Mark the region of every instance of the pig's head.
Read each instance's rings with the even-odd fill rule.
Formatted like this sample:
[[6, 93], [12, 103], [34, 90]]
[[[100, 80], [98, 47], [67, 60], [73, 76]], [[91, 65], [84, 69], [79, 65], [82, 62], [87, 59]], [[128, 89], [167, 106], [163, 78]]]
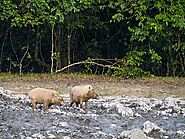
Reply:
[[54, 100], [53, 104], [61, 106], [64, 104], [64, 101], [62, 97], [55, 97]]
[[93, 99], [99, 99], [99, 96], [90, 85], [89, 87], [88, 96]]
[[58, 94], [54, 93], [52, 95], [52, 103], [56, 105], [59, 105], [60, 106], [64, 104], [64, 102], [63, 98], [58, 96]]

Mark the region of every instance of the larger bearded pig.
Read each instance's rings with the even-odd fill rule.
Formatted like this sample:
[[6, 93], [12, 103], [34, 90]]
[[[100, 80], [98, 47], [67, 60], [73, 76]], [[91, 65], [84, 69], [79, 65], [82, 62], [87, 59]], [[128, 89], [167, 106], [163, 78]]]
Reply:
[[85, 102], [85, 106], [87, 109], [87, 103], [89, 99], [99, 99], [99, 98], [98, 94], [96, 94], [92, 86], [90, 85], [79, 85], [81, 86], [77, 86], [73, 87], [70, 93], [70, 106], [74, 105], [72, 104], [75, 103], [78, 108], [79, 103], [80, 105], [81, 109], [84, 101]]
[[59, 97], [59, 92], [55, 91], [56, 90], [51, 90], [43, 88], [36, 88], [32, 90], [28, 93], [29, 98], [31, 99], [33, 111], [35, 108], [37, 103], [40, 104], [44, 104], [44, 110], [45, 112], [48, 108], [48, 105], [63, 105], [64, 103], [64, 102], [63, 98]]

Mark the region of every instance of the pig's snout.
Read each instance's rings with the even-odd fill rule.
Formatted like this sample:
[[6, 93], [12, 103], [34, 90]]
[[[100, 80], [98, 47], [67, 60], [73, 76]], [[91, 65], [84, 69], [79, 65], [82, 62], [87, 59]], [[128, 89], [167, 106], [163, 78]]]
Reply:
[[98, 96], [95, 98], [99, 100], [100, 98], [100, 96]]
[[63, 98], [59, 98], [60, 104], [60, 106], [64, 105], [64, 101]]
[[100, 99], [100, 96], [97, 94], [96, 93], [94, 98], [96, 99]]
[[64, 105], [64, 102], [62, 100], [60, 103], [60, 106]]

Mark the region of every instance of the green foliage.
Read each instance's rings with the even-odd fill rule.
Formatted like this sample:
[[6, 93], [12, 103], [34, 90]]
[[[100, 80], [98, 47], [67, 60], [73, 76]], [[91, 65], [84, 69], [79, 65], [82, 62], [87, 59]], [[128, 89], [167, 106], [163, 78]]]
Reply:
[[8, 20], [10, 17], [10, 19], [14, 17], [17, 13], [17, 5], [16, 4], [11, 1], [13, 0], [1, 0], [0, 3], [0, 20]]
[[118, 13], [112, 16], [112, 18], [114, 20], [110, 20], [110, 22], [117, 21], [119, 22], [123, 20], [124, 19], [124, 15], [120, 13]]
[[182, 1], [155, 1], [151, 0], [147, 1], [146, 0], [142, 0], [140, 1], [130, 1], [126, 2], [122, 1], [114, 2], [116, 3], [110, 2], [110, 7], [114, 7], [117, 11], [117, 13], [116, 14], [112, 16], [112, 19], [116, 21], [127, 20], [129, 24], [129, 29], [132, 34], [131, 39], [132, 42], [134, 40], [143, 42], [144, 40], [153, 38], [155, 38], [150, 36], [156, 36], [156, 32], [158, 35], [158, 37], [165, 36], [165, 35], [170, 33], [170, 29], [169, 31], [168, 28], [177, 28], [182, 31], [185, 27], [185, 20], [184, 16], [185, 10], [185, 3]]
[[146, 76], [150, 76], [150, 73], [146, 71], [143, 70], [142, 67], [141, 67], [144, 61], [143, 56], [147, 53], [142, 51], [133, 50], [133, 51], [128, 52], [125, 57], [121, 60], [119, 65], [117, 67], [113, 66], [111, 66], [107, 73], [110, 75], [118, 77], [131, 78], [136, 78]]
[[145, 71], [140, 68], [135, 67], [131, 68], [132, 67], [127, 67], [123, 68], [122, 66], [122, 68], [116, 67], [112, 67], [108, 70], [107, 74], [112, 76], [119, 77], [119, 78], [122, 77], [126, 79], [131, 78], [133, 79], [146, 76], [152, 76], [150, 73]]
[[92, 65], [93, 60], [90, 58], [89, 58], [85, 61], [87, 62], [83, 65], [85, 66], [84, 73], [86, 74], [90, 74], [88, 73], [92, 74], [92, 70], [93, 64]]
[[[143, 45], [153, 47], [156, 51], [158, 48], [163, 58], [159, 57], [156, 52], [150, 51], [151, 56], [151, 64], [155, 61], [158, 68], [163, 63], [167, 67], [166, 71], [168, 72], [167, 75], [178, 73], [178, 68], [176, 67], [181, 67], [181, 69], [185, 69], [185, 64], [183, 59], [177, 56], [180, 55], [184, 58], [184, 52], [180, 51], [177, 52], [173, 47], [178, 43], [178, 48], [183, 47], [184, 41], [185, 31], [184, 33], [185, 25], [185, 3], [183, 0], [175, 1], [164, 1], [144, 0], [136, 1], [130, 0], [132, 1], [118, 1], [116, 2], [110, 1], [109, 7], [114, 8], [117, 12], [112, 16], [112, 20], [120, 22], [122, 21], [127, 22], [129, 30], [131, 34], [130, 41], [135, 44], [139, 42]], [[180, 65], [178, 61], [182, 61]], [[166, 51], [162, 51], [163, 48]], [[168, 57], [166, 60], [166, 56]]]
[[149, 54], [151, 54], [151, 62], [157, 64], [161, 64], [162, 63], [161, 59], [162, 61], [162, 57], [157, 54], [153, 49], [149, 49]]
[[13, 25], [23, 27], [21, 26], [33, 25], [31, 26], [42, 24], [45, 22], [47, 22], [51, 24], [51, 25], [55, 25], [57, 21], [58, 22], [63, 22], [64, 20], [64, 14], [66, 14], [62, 12], [63, 10], [63, 4], [56, 0], [52, 1], [46, 0], [33, 0], [35, 1], [29, 0], [25, 0], [27, 1], [22, 1], [18, 6], [19, 9], [25, 9], [23, 10], [18, 11], [14, 18], [12, 19], [12, 23]]
[[146, 55], [146, 52], [134, 50], [132, 51], [131, 51], [126, 54], [126, 58], [125, 59], [126, 61], [125, 66], [128, 67], [140, 67], [144, 60], [143, 58], [142, 58], [145, 53]]
[[58, 60], [60, 57], [60, 53], [58, 52], [54, 52], [53, 55], [53, 59]]
[[[26, 71], [46, 72], [51, 62], [50, 56], [51, 44], [54, 43], [54, 52], [52, 58], [60, 64], [59, 68], [66, 66], [67, 60], [67, 37], [70, 36], [71, 50], [71, 62], [83, 61], [88, 58], [89, 62], [85, 64], [85, 73], [93, 73], [94, 70], [100, 70], [95, 73], [107, 72], [105, 70], [89, 63], [94, 61], [88, 57], [94, 58], [111, 59], [123, 59], [108, 69], [108, 74], [128, 78], [132, 78], [144, 76], [151, 72], [156, 75], [179, 76], [185, 76], [185, 8], [185, 2], [182, 0], [173, 1], [139, 0], [131, 0], [127, 1], [119, 0], [115, 1], [111, 0], [107, 1], [93, 0], [33, 0], [0, 0], [0, 71], [8, 71], [15, 70], [16, 73], [20, 63], [18, 62], [25, 53], [25, 46], [29, 45], [29, 49], [25, 56], [22, 64], [27, 66]], [[51, 26], [53, 29], [53, 42], [51, 42]], [[133, 50], [132, 46], [137, 46], [137, 50]]]

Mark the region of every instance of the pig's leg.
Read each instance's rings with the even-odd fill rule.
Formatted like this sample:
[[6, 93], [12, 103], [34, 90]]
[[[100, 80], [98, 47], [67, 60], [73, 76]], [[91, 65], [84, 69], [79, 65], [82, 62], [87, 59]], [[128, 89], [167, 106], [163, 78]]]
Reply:
[[45, 112], [48, 108], [48, 100], [44, 100], [44, 110]]
[[74, 102], [75, 101], [71, 101], [70, 103], [70, 107], [72, 107], [72, 106]]
[[80, 98], [80, 107], [81, 109], [83, 104], [83, 100], [84, 99]]
[[77, 108], [79, 106], [79, 102], [75, 102]]
[[32, 109], [34, 110], [36, 107], [36, 100], [32, 99], [34, 100], [31, 100], [32, 104]]

